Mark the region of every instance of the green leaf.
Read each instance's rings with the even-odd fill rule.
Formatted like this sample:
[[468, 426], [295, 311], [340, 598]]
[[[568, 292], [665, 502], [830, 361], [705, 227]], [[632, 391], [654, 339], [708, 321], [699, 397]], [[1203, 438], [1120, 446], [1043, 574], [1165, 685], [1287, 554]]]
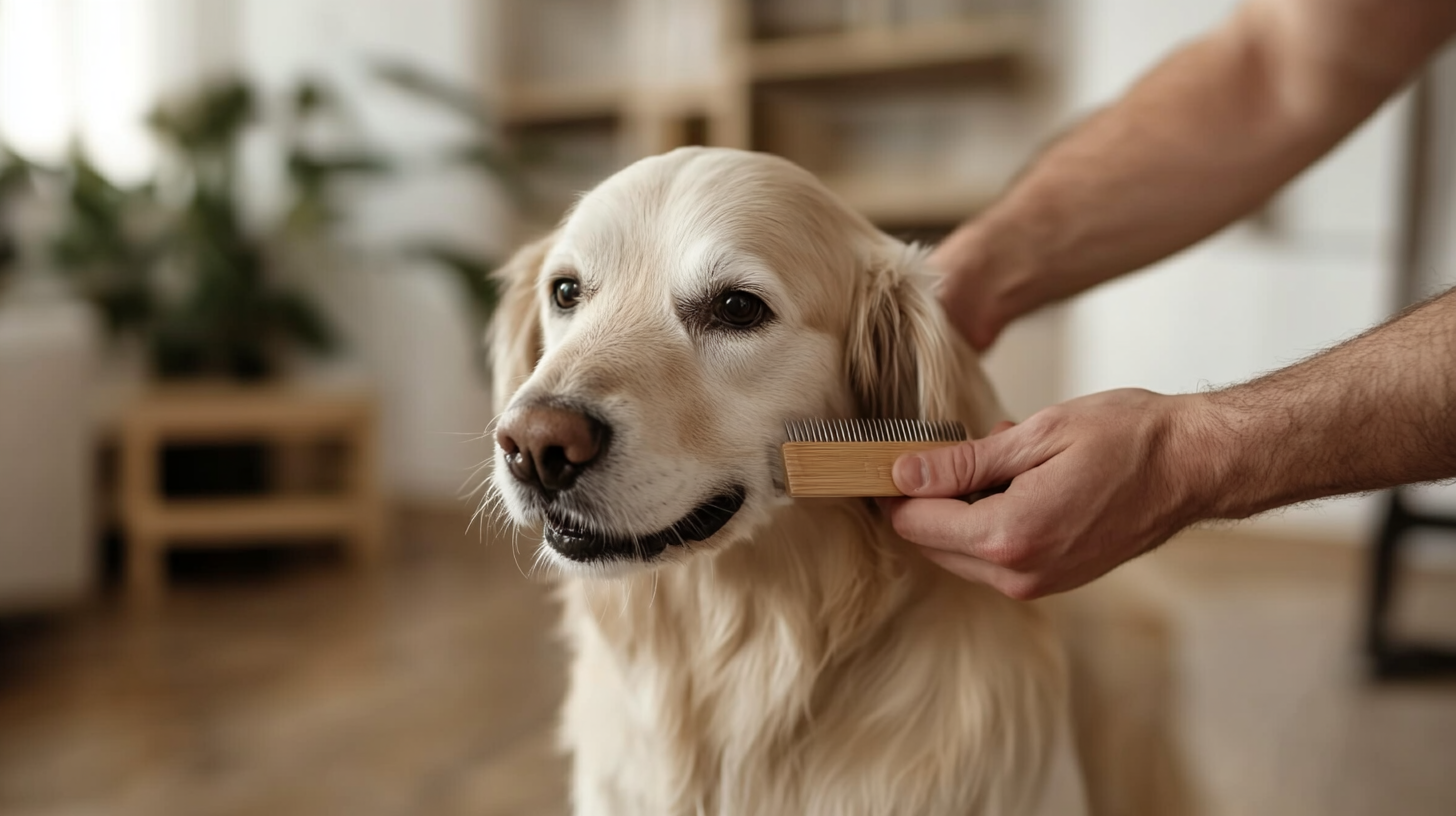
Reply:
[[392, 164], [381, 155], [365, 151], [341, 152], [326, 156], [318, 156], [302, 150], [294, 150], [288, 155], [287, 166], [290, 179], [296, 184], [306, 186], [326, 184], [337, 176], [382, 176], [394, 170]]
[[5, 148], [0, 148], [0, 197], [22, 194], [29, 191], [32, 180], [32, 171], [34, 167], [31, 163]]
[[245, 126], [252, 122], [255, 114], [255, 99], [251, 87], [241, 80], [234, 78], [211, 83], [194, 92], [171, 99], [158, 106], [149, 117], [148, 122], [156, 132], [186, 152], [194, 154], [228, 154]]
[[470, 297], [472, 309], [483, 324], [489, 322], [499, 302], [500, 295], [497, 284], [491, 273], [496, 265], [494, 259], [474, 254], [450, 245], [430, 242], [422, 242], [407, 249], [409, 255], [431, 261], [452, 272], [463, 285]]
[[155, 310], [151, 293], [144, 287], [129, 282], [110, 288], [103, 288], [93, 293], [92, 297], [100, 309], [111, 332], [120, 333], [145, 327]]
[[475, 91], [423, 71], [402, 61], [386, 58], [377, 58], [370, 61], [372, 72], [383, 81], [399, 89], [423, 99], [441, 105], [469, 118], [483, 126], [493, 126], [495, 120], [488, 108], [483, 104]]
[[446, 160], [453, 164], [466, 166], [482, 171], [500, 183], [517, 204], [524, 205], [532, 198], [524, 163], [515, 155], [496, 146], [483, 142], [477, 142], [454, 147], [446, 151]]
[[332, 351], [337, 347], [338, 341], [330, 325], [321, 312], [309, 301], [295, 293], [274, 290], [266, 296], [262, 305], [268, 325], [298, 343], [317, 352], [324, 353]]
[[292, 104], [295, 114], [301, 118], [305, 118], [333, 106], [335, 102], [333, 92], [321, 82], [310, 77], [299, 82], [292, 91]]

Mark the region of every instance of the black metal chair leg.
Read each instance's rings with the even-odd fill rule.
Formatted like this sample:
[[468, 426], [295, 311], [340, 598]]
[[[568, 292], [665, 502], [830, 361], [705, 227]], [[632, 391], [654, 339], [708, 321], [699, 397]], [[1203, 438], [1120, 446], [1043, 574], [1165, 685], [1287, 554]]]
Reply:
[[1392, 490], [1388, 494], [1385, 518], [1371, 554], [1370, 572], [1365, 627], [1367, 655], [1375, 662], [1378, 675], [1381, 662], [1389, 651], [1387, 621], [1395, 576], [1399, 543], [1408, 526], [1408, 516], [1398, 490]]
[[1385, 519], [1372, 552], [1365, 624], [1365, 645], [1375, 679], [1413, 678], [1456, 673], [1456, 650], [1448, 646], [1409, 642], [1395, 642], [1388, 629], [1390, 613], [1399, 584], [1400, 548], [1408, 532], [1414, 528], [1456, 529], [1456, 517], [1440, 516], [1413, 512], [1403, 499], [1401, 491], [1397, 489], [1389, 492]]

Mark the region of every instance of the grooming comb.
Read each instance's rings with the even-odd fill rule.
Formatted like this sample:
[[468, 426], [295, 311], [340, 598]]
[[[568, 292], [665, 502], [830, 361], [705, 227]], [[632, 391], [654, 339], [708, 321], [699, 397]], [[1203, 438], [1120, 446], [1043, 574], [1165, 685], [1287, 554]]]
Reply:
[[787, 440], [781, 447], [787, 493], [792, 497], [893, 497], [905, 495], [895, 487], [891, 474], [894, 463], [900, 455], [952, 445], [967, 440], [967, 431], [961, 422], [887, 419], [853, 419], [849, 420], [806, 420], [785, 422]]

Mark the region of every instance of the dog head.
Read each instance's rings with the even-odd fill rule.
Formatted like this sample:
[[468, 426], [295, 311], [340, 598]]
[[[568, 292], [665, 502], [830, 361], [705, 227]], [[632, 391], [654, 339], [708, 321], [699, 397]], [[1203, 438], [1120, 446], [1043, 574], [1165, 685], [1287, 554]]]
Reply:
[[934, 278], [920, 251], [887, 237], [841, 203], [811, 175], [779, 157], [730, 150], [690, 148], [639, 161], [583, 197], [555, 234], [522, 249], [498, 274], [503, 296], [490, 335], [498, 409], [493, 484], [514, 523], [544, 526], [544, 555], [569, 571], [598, 573], [692, 557], [691, 552], [731, 545], [764, 524], [789, 500], [783, 496], [778, 452], [786, 420], [816, 417], [956, 418], [984, 431], [991, 398], [969, 349], [951, 335], [932, 293]]

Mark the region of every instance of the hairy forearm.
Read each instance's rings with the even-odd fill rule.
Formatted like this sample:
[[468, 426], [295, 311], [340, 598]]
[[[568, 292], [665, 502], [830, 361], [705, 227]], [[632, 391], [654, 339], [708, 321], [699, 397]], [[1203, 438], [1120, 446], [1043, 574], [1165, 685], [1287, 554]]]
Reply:
[[1456, 22], [1451, 3], [1353, 0], [1252, 0], [1217, 30], [1177, 51], [1110, 107], [1090, 117], [1038, 157], [994, 207], [946, 240], [946, 265], [993, 270], [1003, 319], [1009, 319], [1180, 251], [1249, 212], [1341, 140], [1412, 74]]
[[1206, 518], [1241, 518], [1279, 506], [1331, 496], [1456, 477], [1456, 292], [1455, 288], [1358, 337], [1290, 367], [1245, 384], [1194, 397], [1190, 440], [1200, 452], [1180, 457], [1201, 471], [1192, 478], [1207, 482], [1195, 490], [1209, 502], [1198, 514]]

